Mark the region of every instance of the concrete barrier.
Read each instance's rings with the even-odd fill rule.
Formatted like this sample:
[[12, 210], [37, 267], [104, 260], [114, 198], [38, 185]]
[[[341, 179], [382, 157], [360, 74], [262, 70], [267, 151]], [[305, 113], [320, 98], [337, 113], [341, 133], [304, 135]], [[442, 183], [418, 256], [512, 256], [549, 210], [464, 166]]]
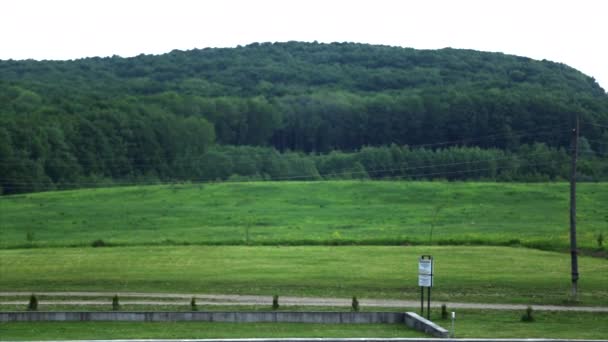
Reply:
[[0, 312], [0, 322], [49, 321], [127, 321], [142, 322], [151, 321], [155, 322], [186, 321], [227, 322], [278, 322], [301, 323], [343, 323], [354, 324], [377, 323], [404, 323], [405, 313], [377, 312], [129, 312], [113, 311], [111, 312]]
[[117, 321], [140, 322], [163, 322], [186, 321], [254, 323], [261, 322], [294, 323], [348, 324], [370, 324], [374, 323], [391, 324], [405, 324], [409, 327], [436, 337], [444, 338], [449, 336], [448, 331], [412, 312], [405, 313], [385, 312], [129, 312], [113, 311], [111, 312], [0, 312], [0, 322], [60, 321]]
[[416, 330], [421, 331], [432, 336], [441, 338], [445, 338], [449, 337], [449, 331], [443, 328], [429, 320], [426, 319], [415, 313], [411, 312], [407, 312], [404, 316], [404, 321], [407, 326]]

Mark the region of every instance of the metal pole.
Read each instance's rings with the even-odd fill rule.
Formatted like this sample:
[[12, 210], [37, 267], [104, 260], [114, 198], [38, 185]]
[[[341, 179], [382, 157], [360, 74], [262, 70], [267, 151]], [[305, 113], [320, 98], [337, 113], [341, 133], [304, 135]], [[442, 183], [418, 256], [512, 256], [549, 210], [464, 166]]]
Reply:
[[571, 144], [572, 150], [570, 185], [570, 242], [571, 264], [572, 290], [572, 296], [576, 301], [577, 295], [577, 282], [579, 278], [578, 268], [577, 251], [576, 228], [576, 176], [578, 148], [579, 126], [579, 120], [577, 115], [576, 122], [576, 126], [572, 131], [572, 140]]
[[451, 314], [452, 320], [452, 327], [451, 331], [452, 329], [451, 337], [454, 338], [455, 336], [455, 312], [452, 312], [452, 316]]
[[421, 286], [420, 288], [421, 290], [421, 315], [423, 318], [424, 314], [424, 287]]
[[430, 319], [430, 311], [431, 293], [431, 287], [428, 287], [427, 300], [427, 319], [431, 320]]

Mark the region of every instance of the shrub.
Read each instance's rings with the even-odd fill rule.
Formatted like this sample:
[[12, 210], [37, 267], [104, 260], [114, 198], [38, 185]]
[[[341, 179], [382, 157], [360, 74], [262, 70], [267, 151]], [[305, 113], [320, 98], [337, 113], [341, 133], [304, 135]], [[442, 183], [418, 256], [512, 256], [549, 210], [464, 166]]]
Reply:
[[356, 296], [353, 296], [352, 299], [352, 305], [351, 303], [352, 311], [354, 312], [358, 312], [360, 309], [359, 302]]
[[278, 310], [279, 308], [279, 297], [278, 295], [274, 295], [273, 297], [272, 308], [274, 310]]
[[446, 304], [442, 304], [441, 307], [441, 318], [444, 320], [448, 319], [448, 313]]
[[192, 297], [190, 304], [191, 308], [191, 311], [197, 311], [197, 306], [195, 297]]
[[101, 239], [96, 239], [98, 240], [94, 240], [91, 244], [92, 247], [102, 247], [106, 246], [106, 245], [105, 241]]
[[118, 311], [120, 308], [119, 299], [117, 295], [115, 295], [112, 300], [112, 310], [114, 311]]
[[32, 242], [34, 241], [35, 235], [33, 232], [29, 231], [27, 232], [26, 233], [26, 240], [31, 243]]
[[38, 307], [38, 300], [35, 294], [32, 294], [30, 297], [27, 309], [29, 311], [37, 311]]
[[604, 237], [602, 232], [599, 232], [596, 239], [597, 239], [598, 247], [602, 248], [603, 247]]
[[531, 306], [528, 306], [524, 315], [522, 315], [521, 320], [523, 322], [533, 322], [534, 320], [533, 314], [533, 310]]

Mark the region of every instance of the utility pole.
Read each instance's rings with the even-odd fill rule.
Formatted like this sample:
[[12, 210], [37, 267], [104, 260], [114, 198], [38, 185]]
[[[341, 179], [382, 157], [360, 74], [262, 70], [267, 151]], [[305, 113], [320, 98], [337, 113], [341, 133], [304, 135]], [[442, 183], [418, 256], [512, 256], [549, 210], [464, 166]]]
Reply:
[[576, 300], [577, 298], [577, 282], [579, 277], [578, 268], [577, 250], [576, 231], [576, 176], [577, 162], [578, 148], [579, 126], [578, 114], [576, 118], [575, 128], [573, 128], [571, 138], [572, 157], [571, 162], [570, 189], [570, 242], [571, 264], [572, 290], [572, 298]]

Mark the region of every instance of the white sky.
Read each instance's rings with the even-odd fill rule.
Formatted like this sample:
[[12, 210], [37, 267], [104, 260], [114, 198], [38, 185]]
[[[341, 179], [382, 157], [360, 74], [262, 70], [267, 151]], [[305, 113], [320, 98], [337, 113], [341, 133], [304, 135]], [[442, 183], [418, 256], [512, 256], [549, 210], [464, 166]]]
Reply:
[[500, 52], [565, 63], [595, 78], [608, 91], [608, 1], [600, 0], [451, 0], [390, 1], [386, 0], [360, 1], [355, 0], [337, 1], [244, 0], [202, 1], [172, 0], [168, 1], [88, 0], [0, 0], [0, 59], [70, 59], [94, 56], [133, 56], [141, 53], [158, 54], [173, 50], [212, 47], [231, 47], [257, 42], [298, 41], [341, 42], [345, 41], [429, 49], [448, 47]]

